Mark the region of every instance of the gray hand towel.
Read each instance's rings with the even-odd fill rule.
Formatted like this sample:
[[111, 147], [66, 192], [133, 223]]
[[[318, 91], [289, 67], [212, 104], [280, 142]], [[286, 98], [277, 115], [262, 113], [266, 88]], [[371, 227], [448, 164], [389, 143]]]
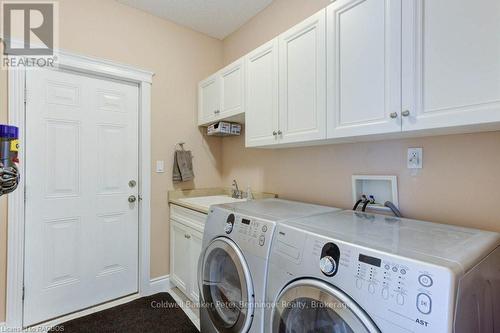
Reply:
[[191, 151], [176, 150], [174, 158], [173, 175], [173, 182], [183, 182], [192, 180], [194, 177], [192, 162], [192, 156]]

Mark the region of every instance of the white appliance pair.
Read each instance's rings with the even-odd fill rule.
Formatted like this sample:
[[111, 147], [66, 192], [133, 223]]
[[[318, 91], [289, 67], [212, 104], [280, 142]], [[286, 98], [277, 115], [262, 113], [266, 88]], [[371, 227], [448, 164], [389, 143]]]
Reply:
[[[207, 303], [201, 310], [201, 332], [382, 332], [495, 332], [500, 326], [500, 320], [496, 314], [500, 313], [500, 235], [496, 233], [419, 221], [349, 211], [309, 212], [299, 209], [295, 212], [290, 208], [301, 204], [274, 200], [213, 207], [206, 228], [211, 233], [204, 236], [205, 251], [200, 261], [201, 299]], [[267, 216], [277, 204], [286, 208], [289, 214], [280, 218]], [[233, 253], [221, 245], [231, 241]], [[268, 227], [262, 247], [262, 232], [264, 225]], [[224, 233], [214, 231], [225, 227]]]
[[276, 199], [268, 199], [212, 206], [209, 215], [205, 228], [203, 240], [202, 251], [199, 262], [198, 273], [201, 306], [200, 311], [200, 325], [202, 333], [223, 332], [264, 332], [264, 324], [266, 279], [271, 243], [276, 226], [279, 222], [308, 215], [312, 215], [335, 211], [335, 208], [307, 204]]

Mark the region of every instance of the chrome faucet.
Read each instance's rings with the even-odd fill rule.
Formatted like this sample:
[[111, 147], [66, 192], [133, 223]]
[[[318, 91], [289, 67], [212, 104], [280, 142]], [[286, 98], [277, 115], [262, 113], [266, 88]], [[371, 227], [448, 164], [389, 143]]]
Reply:
[[232, 197], [238, 199], [242, 199], [242, 193], [239, 189], [238, 184], [236, 180], [233, 180], [232, 187]]

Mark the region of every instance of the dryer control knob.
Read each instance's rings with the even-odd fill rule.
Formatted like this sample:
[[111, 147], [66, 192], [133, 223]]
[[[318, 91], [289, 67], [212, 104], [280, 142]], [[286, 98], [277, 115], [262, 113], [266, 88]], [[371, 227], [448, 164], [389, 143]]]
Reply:
[[233, 224], [229, 222], [227, 223], [226, 224], [224, 230], [227, 233], [225, 234], [230, 234], [232, 232], [233, 228]]
[[326, 256], [320, 259], [320, 268], [322, 272], [326, 275], [330, 276], [334, 274], [336, 272], [337, 266], [335, 260], [330, 256]]

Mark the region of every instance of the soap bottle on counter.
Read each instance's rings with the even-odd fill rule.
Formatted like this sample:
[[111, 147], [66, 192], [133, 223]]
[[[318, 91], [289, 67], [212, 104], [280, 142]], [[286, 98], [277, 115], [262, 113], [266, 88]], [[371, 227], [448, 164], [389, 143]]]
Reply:
[[250, 185], [247, 186], [246, 195], [246, 199], [248, 200], [252, 200], [254, 199], [251, 189]]

